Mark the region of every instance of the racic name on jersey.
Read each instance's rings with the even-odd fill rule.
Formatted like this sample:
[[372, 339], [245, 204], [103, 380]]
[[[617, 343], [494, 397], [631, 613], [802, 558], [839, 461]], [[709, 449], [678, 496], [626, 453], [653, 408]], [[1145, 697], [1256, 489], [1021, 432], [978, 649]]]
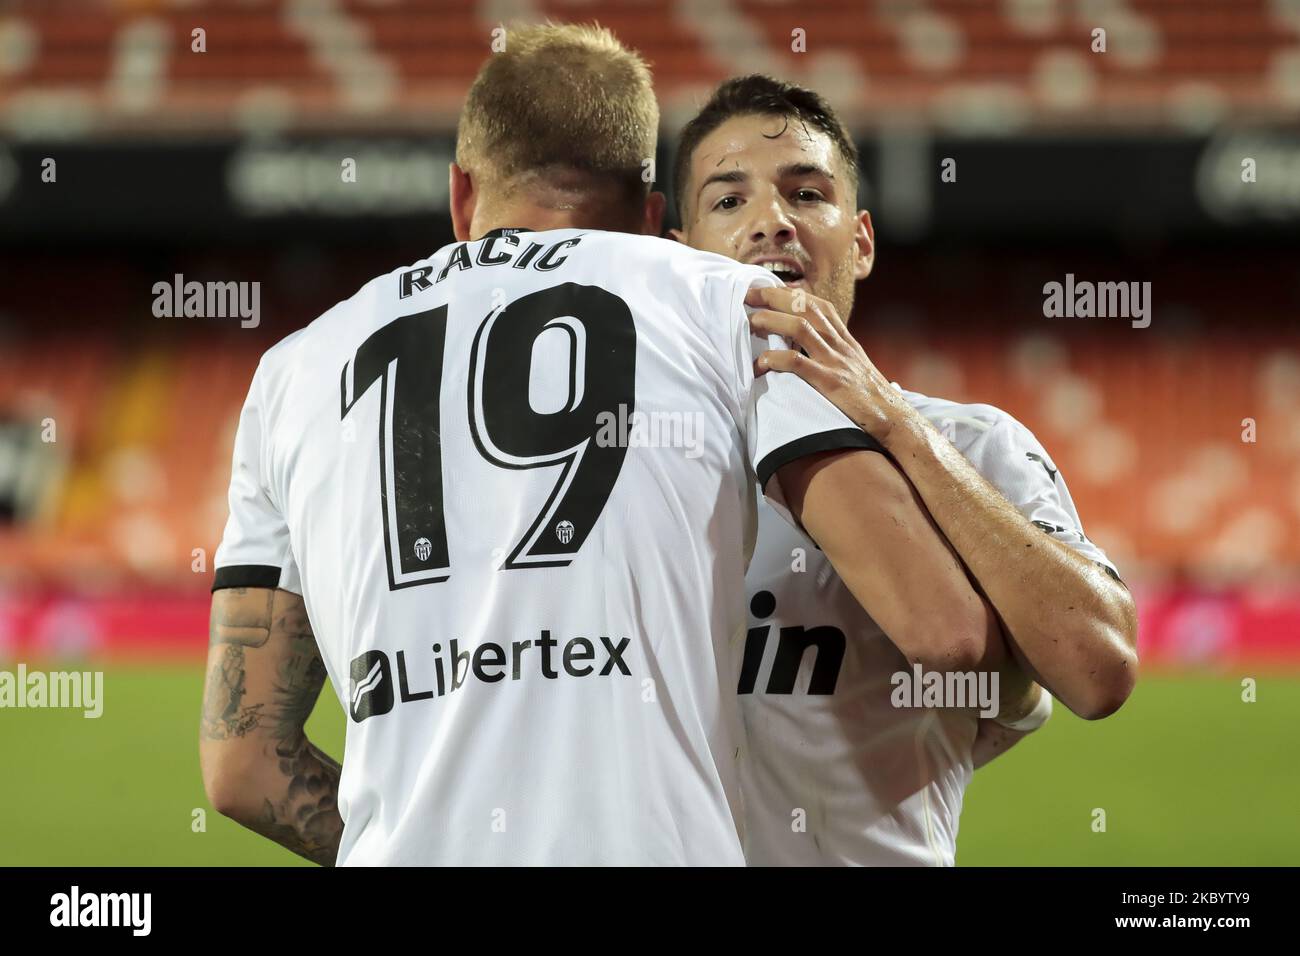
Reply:
[[[522, 247], [518, 235], [508, 233], [499, 236], [491, 235], [481, 241], [476, 255], [471, 257], [467, 243], [460, 243], [455, 246], [443, 267], [431, 283], [428, 277], [435, 268], [430, 264], [399, 274], [399, 296], [405, 299], [415, 292], [424, 291], [445, 280], [452, 270], [465, 271], [477, 266], [488, 267], [510, 264], [514, 269], [526, 269], [531, 265], [537, 271], [550, 272], [564, 264], [567, 257], [562, 251], [578, 245], [582, 237], [569, 238], [547, 245], [533, 241]], [[498, 241], [510, 245], [512, 249], [496, 249]]]

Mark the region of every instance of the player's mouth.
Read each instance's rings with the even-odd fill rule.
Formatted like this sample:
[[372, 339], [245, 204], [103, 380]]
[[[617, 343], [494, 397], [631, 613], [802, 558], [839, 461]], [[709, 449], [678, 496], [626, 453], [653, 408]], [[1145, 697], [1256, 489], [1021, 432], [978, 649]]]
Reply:
[[766, 269], [782, 281], [787, 286], [808, 289], [808, 284], [804, 268], [798, 261], [790, 257], [781, 257], [761, 256], [750, 260], [750, 264], [754, 264]]

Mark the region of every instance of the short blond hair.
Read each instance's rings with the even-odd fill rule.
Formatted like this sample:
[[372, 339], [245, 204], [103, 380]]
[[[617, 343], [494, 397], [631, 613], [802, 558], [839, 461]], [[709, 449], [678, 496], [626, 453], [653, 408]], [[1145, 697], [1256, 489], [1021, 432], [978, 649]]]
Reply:
[[595, 25], [546, 24], [509, 27], [504, 51], [493, 54], [480, 70], [469, 91], [457, 127], [456, 164], [486, 180], [494, 189], [508, 191], [520, 176], [555, 171], [580, 171], [606, 181], [618, 181], [643, 198], [651, 185], [642, 173], [655, 154], [659, 116], [649, 68], [637, 53], [625, 47], [608, 29]]

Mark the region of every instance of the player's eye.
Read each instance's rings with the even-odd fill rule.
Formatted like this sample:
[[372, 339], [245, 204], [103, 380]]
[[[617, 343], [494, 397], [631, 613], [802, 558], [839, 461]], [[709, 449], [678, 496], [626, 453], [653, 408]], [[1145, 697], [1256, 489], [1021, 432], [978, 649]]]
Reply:
[[803, 202], [820, 202], [825, 200], [824, 195], [818, 190], [806, 187], [796, 190], [795, 197], [796, 201]]
[[727, 195], [718, 200], [713, 206], [713, 210], [728, 210], [737, 208], [740, 200], [739, 196], [731, 195]]

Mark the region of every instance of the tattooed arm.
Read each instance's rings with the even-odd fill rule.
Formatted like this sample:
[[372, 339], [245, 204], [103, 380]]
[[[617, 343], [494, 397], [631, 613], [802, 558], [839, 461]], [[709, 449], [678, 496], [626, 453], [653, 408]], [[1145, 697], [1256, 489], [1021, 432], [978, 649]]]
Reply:
[[214, 591], [210, 623], [210, 643], [200, 729], [200, 757], [206, 793], [216, 810], [323, 867], [334, 865], [343, 825], [337, 806], [340, 765], [309, 742], [303, 729], [327, 677], [301, 597], [283, 589], [233, 588]]

